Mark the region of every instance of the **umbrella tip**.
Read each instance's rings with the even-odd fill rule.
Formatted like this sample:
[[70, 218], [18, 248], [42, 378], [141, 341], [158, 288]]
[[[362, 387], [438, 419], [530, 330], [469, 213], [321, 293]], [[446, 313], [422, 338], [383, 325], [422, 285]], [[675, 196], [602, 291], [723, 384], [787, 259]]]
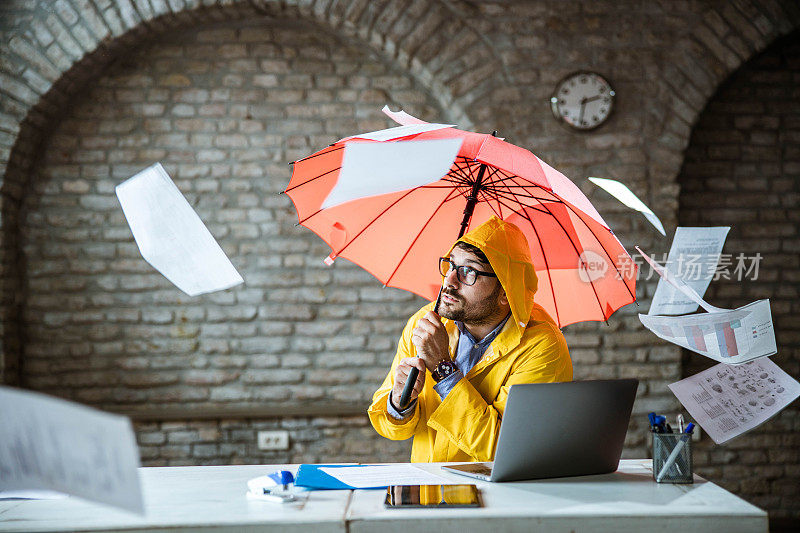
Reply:
[[493, 130], [492, 135], [493, 137], [497, 137], [498, 132], [497, 130]]

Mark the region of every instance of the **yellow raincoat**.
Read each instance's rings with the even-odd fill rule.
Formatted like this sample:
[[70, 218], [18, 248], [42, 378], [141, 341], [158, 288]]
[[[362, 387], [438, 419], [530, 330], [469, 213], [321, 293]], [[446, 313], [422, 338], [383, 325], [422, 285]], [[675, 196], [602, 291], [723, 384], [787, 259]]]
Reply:
[[[455, 386], [442, 402], [433, 387], [435, 382], [427, 370], [423, 389], [418, 398], [413, 415], [399, 421], [387, 412], [387, 397], [391, 393], [396, 367], [402, 359], [417, 355], [410, 338], [415, 325], [435, 304], [428, 304], [411, 317], [404, 329], [390, 371], [375, 395], [367, 413], [373, 426], [380, 435], [393, 440], [404, 440], [414, 436], [410, 462], [479, 461], [493, 460], [506, 400], [511, 385], [521, 383], [572, 381], [572, 365], [565, 339], [553, 319], [533, 299], [537, 286], [537, 278], [530, 257], [527, 240], [519, 228], [494, 217], [459, 239], [480, 248], [487, 257], [508, 297], [512, 316], [475, 366]], [[442, 319], [449, 336], [450, 359], [455, 357], [459, 333], [454, 321]]]

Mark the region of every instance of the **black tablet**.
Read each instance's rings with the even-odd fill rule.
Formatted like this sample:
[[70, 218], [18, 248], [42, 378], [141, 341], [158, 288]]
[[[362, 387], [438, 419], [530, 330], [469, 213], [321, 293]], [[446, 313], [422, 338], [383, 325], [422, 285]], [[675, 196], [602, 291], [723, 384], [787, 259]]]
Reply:
[[388, 487], [384, 504], [386, 508], [450, 508], [481, 507], [479, 492], [474, 484], [458, 484], [456, 485], [401, 485]]

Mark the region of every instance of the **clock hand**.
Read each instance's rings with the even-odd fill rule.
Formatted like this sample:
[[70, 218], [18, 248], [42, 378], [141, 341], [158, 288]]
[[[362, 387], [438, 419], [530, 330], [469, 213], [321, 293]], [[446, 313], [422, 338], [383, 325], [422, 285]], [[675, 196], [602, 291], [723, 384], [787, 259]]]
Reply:
[[590, 98], [585, 98], [581, 101], [584, 103], [588, 103], [599, 99], [603, 96], [599, 95], [596, 95]]
[[578, 125], [581, 125], [583, 121], [583, 117], [587, 100], [586, 97], [582, 98], [578, 120]]

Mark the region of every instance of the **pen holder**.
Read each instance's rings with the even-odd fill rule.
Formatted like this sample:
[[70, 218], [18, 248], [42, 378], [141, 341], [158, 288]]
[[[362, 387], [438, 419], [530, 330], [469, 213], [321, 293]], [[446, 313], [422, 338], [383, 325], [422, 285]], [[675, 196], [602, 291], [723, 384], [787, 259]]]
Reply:
[[[678, 433], [652, 433], [653, 439], [653, 476], [657, 482], [666, 483], [684, 483], [689, 484], [693, 483], [692, 443], [690, 435]], [[680, 448], [676, 453], [675, 450], [680, 444]], [[688, 437], [682, 440], [684, 436]]]

